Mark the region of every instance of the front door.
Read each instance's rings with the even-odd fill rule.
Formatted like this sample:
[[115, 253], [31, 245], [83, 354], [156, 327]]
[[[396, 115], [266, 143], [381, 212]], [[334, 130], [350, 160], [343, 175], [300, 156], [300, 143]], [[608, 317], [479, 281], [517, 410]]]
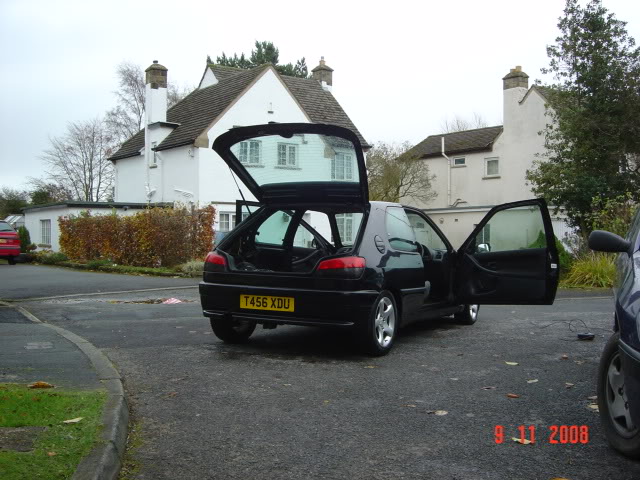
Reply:
[[471, 235], [459, 248], [454, 281], [454, 290], [457, 302], [464, 304], [553, 304], [559, 278], [559, 263], [551, 221], [546, 203], [542, 198], [499, 205], [492, 209], [482, 220]]

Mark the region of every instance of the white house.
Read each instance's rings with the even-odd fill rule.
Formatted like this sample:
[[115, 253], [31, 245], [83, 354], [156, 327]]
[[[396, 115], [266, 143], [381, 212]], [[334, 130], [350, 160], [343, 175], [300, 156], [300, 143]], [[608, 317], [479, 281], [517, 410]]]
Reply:
[[[312, 77], [307, 79], [282, 75], [270, 64], [247, 70], [208, 64], [197, 89], [167, 111], [167, 69], [155, 61], [146, 71], [146, 111], [145, 128], [126, 142], [111, 158], [115, 166], [115, 202], [173, 202], [215, 205], [217, 212], [215, 228], [217, 240], [236, 225], [236, 201], [241, 199], [239, 188], [248, 202], [255, 200], [249, 191], [238, 181], [238, 187], [228, 167], [210, 146], [216, 137], [234, 127], [257, 124], [299, 122], [326, 123], [346, 127], [358, 135], [363, 146], [367, 147], [366, 142], [331, 93], [333, 70], [321, 59], [320, 64], [312, 70]], [[244, 151], [237, 153], [248, 163], [261, 163], [261, 150], [257, 146], [247, 144]], [[282, 151], [284, 163], [296, 162], [295, 147], [293, 143]]]
[[[518, 65], [503, 78], [503, 125], [444, 134], [431, 135], [414, 147], [410, 152], [427, 162], [431, 173], [437, 175], [433, 186], [437, 195], [433, 200], [420, 206], [430, 215], [456, 247], [464, 241], [473, 228], [494, 205], [535, 197], [526, 180], [526, 171], [532, 167], [534, 160], [545, 158], [544, 137], [539, 134], [550, 120], [546, 113], [544, 88], [528, 85], [528, 76]], [[561, 239], [568, 230], [563, 216], [553, 216], [555, 235]], [[490, 243], [490, 231], [485, 231], [486, 241]], [[411, 199], [403, 199], [407, 203], [412, 203]]]

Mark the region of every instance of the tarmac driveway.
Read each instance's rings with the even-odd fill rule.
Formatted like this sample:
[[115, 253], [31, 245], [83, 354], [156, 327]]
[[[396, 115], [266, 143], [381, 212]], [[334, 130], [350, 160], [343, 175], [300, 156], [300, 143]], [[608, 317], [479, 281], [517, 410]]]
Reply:
[[[560, 299], [551, 307], [482, 307], [478, 324], [466, 328], [447, 321], [418, 325], [403, 332], [390, 356], [372, 359], [353, 353], [353, 344], [341, 331], [293, 327], [257, 331], [249, 345], [229, 346], [217, 341], [201, 314], [195, 289], [48, 300], [21, 304], [40, 317], [85, 337], [108, 354], [122, 374], [143, 443], [131, 453], [141, 467], [135, 478], [148, 479], [174, 478], [275, 479], [323, 478], [386, 479], [406, 478], [471, 479], [554, 479], [640, 479], [640, 464], [621, 457], [608, 448], [600, 430], [597, 412], [591, 408], [598, 358], [611, 329], [612, 298]], [[590, 436], [586, 444], [551, 444], [550, 426], [587, 426]], [[535, 427], [536, 442], [527, 446], [514, 442], [520, 425]], [[179, 305], [133, 304], [170, 296], [185, 300]], [[591, 331], [597, 335], [593, 342], [576, 341], [576, 332]], [[504, 442], [497, 444], [494, 436], [496, 424], [504, 427]]]

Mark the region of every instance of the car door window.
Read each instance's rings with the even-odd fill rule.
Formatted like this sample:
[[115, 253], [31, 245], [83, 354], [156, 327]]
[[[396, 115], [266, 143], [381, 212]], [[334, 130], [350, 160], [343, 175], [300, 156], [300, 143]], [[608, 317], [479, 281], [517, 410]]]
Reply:
[[287, 212], [281, 210], [277, 210], [264, 221], [257, 230], [256, 235], [256, 242], [264, 244], [283, 246], [284, 238], [290, 223], [292, 216]]
[[539, 206], [526, 206], [528, 207], [513, 208], [500, 211], [494, 214], [490, 219], [476, 235], [471, 245], [471, 253], [499, 252], [543, 248], [547, 247], [543, 217]]
[[399, 207], [389, 207], [386, 211], [386, 225], [389, 244], [394, 250], [410, 252], [417, 252], [418, 249], [413, 229], [407, 216], [403, 208]]
[[407, 212], [407, 216], [413, 229], [417, 242], [427, 247], [431, 250], [442, 250], [446, 251], [447, 247], [443, 240], [433, 227], [429, 224], [425, 218], [416, 213], [411, 212]]

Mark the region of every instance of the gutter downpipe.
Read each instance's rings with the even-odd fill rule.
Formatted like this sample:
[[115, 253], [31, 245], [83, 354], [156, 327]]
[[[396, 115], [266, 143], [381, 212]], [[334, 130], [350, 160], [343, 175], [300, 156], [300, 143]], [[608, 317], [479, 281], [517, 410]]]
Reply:
[[451, 162], [450, 158], [446, 155], [445, 150], [445, 141], [444, 136], [441, 139], [441, 151], [442, 155], [447, 161], [447, 206], [450, 207], [451, 205]]

